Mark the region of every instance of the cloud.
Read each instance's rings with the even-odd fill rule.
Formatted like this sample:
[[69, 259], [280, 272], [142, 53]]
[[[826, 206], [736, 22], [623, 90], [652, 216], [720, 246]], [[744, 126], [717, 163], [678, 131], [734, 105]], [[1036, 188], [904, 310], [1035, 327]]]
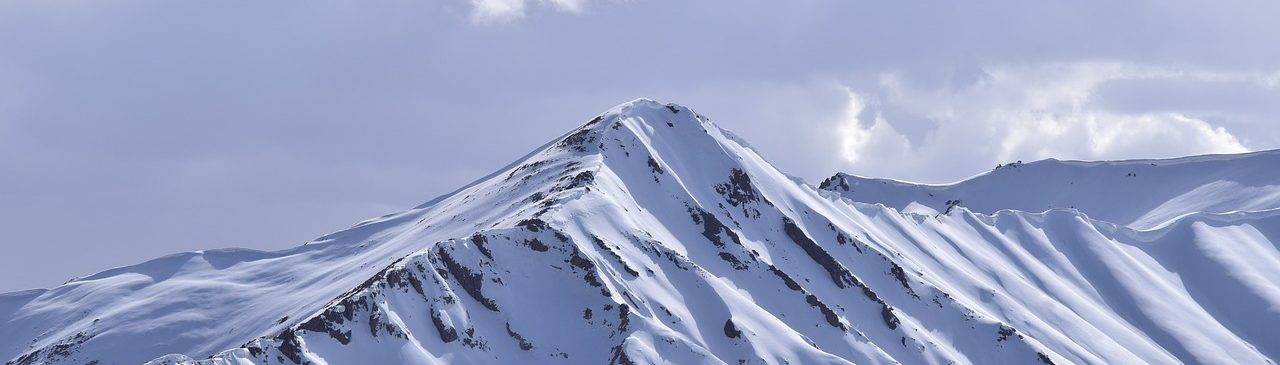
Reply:
[[867, 112], [865, 97], [845, 88], [849, 101], [844, 114], [845, 123], [837, 129], [841, 139], [841, 155], [845, 161], [852, 164], [865, 163], [864, 158], [869, 152], [873, 152], [870, 157], [883, 158], [890, 157], [885, 154], [897, 154], [897, 158], [900, 162], [912, 149], [910, 141], [900, 133], [878, 113], [872, 113], [870, 125], [862, 120]]
[[471, 0], [473, 8], [472, 13], [472, 19], [478, 23], [503, 22], [518, 18], [523, 17], [525, 4], [524, 0]]
[[582, 11], [585, 4], [587, 0], [542, 0], [542, 2], [552, 4], [556, 8], [563, 11], [577, 13]]
[[[1177, 80], [1193, 82], [1245, 81], [1266, 84], [1269, 76], [1243, 73], [1233, 74], [1143, 66], [1123, 63], [1080, 62], [1025, 66], [987, 66], [960, 86], [953, 83], [954, 77], [945, 82], [924, 82], [903, 74], [883, 73], [874, 84], [862, 86], [862, 91], [848, 90], [848, 106], [840, 123], [841, 153], [847, 168], [858, 174], [938, 182], [953, 176], [966, 176], [1007, 161], [1058, 158], [1095, 160], [1104, 159], [1156, 158], [1211, 153], [1237, 153], [1249, 150], [1236, 135], [1224, 127], [1194, 115], [1174, 110], [1132, 111], [1111, 109], [1095, 99], [1099, 89], [1110, 83], [1132, 80]], [[897, 116], [930, 120], [934, 126], [913, 139], [897, 130], [895, 120], [884, 117], [887, 111]]]
[[470, 0], [472, 7], [472, 20], [477, 23], [503, 23], [524, 17], [527, 2], [549, 6], [559, 11], [573, 13], [578, 13], [583, 10], [586, 0], [539, 0], [535, 1], [519, 0]]
[[1262, 84], [1271, 89], [1280, 89], [1280, 71], [1276, 71], [1270, 75], [1263, 77]]

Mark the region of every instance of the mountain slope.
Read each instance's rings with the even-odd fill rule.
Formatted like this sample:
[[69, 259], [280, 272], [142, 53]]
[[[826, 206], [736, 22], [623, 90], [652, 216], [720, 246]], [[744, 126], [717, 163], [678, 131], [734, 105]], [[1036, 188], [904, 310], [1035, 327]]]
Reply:
[[[0, 295], [0, 355], [12, 363], [306, 363], [944, 363], [1265, 363], [1277, 355], [1269, 331], [1277, 301], [1275, 238], [1280, 226], [1268, 213], [1190, 216], [1158, 231], [1136, 231], [1083, 217], [1075, 212], [975, 214], [963, 209], [938, 217], [901, 213], [885, 206], [857, 203], [786, 177], [741, 141], [687, 108], [640, 99], [614, 108], [499, 171], [453, 193], [401, 213], [384, 216], [285, 251], [216, 250], [175, 255], [74, 280], [57, 288]], [[1218, 273], [1190, 281], [1184, 273], [1212, 269]]]
[[1280, 149], [1236, 155], [1208, 155], [1172, 159], [1089, 162], [1050, 159], [1027, 163], [1016, 162], [999, 166], [991, 171], [953, 184], [939, 185], [918, 184], [886, 179], [869, 178], [840, 173], [824, 181], [820, 188], [840, 192], [850, 199], [870, 203], [880, 203], [900, 209], [922, 212], [942, 212], [955, 203], [979, 212], [990, 214], [1002, 209], [1037, 212], [1053, 209], [1077, 209], [1093, 218], [1141, 229], [1153, 228], [1183, 215], [1197, 212], [1222, 213], [1280, 208]]

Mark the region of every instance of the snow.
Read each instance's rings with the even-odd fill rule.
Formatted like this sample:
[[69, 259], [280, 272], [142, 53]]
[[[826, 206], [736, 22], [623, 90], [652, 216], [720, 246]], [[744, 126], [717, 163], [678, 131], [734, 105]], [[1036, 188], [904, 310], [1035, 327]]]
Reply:
[[1037, 212], [1053, 209], [1077, 209], [1093, 218], [1141, 229], [1153, 228], [1189, 213], [1225, 213], [1237, 210], [1251, 211], [1280, 208], [1280, 149], [1235, 155], [1209, 155], [1160, 160], [1140, 160], [1089, 162], [1050, 159], [1027, 163], [1016, 162], [1002, 165], [990, 171], [956, 183], [941, 185], [919, 184], [887, 179], [868, 178], [841, 173], [823, 182], [823, 187], [860, 202], [879, 203], [904, 210], [913, 204], [944, 212], [948, 201], [956, 201], [974, 211], [990, 214], [1002, 209]]
[[1276, 208], [1276, 153], [1097, 163], [1046, 161], [1008, 167], [952, 185], [930, 186], [841, 175], [816, 189], [776, 169], [746, 143], [686, 107], [640, 99], [613, 108], [490, 175], [411, 210], [369, 220], [291, 249], [273, 252], [233, 249], [181, 253], [80, 278], [53, 289], [0, 294], [0, 357], [14, 364], [147, 363], [273, 364], [450, 363], [1078, 363], [1270, 363], [1280, 352], [1274, 329], [1280, 326], [1280, 213]]

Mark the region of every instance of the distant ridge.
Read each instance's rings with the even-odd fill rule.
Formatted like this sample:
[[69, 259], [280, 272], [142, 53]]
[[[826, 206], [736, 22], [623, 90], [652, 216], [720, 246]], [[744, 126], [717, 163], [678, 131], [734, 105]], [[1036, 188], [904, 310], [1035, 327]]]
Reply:
[[1026, 163], [1003, 164], [991, 171], [952, 184], [920, 184], [894, 180], [863, 177], [841, 173], [822, 181], [821, 188], [838, 192], [853, 200], [921, 211], [946, 211], [949, 202], [988, 214], [1004, 209], [1039, 212], [1051, 209], [1076, 209], [1092, 217], [1141, 229], [1156, 227], [1182, 215], [1195, 212], [1222, 213], [1280, 208], [1280, 149], [1239, 154], [1216, 154], [1167, 159], [1149, 159], [1094, 162], [1050, 159]]

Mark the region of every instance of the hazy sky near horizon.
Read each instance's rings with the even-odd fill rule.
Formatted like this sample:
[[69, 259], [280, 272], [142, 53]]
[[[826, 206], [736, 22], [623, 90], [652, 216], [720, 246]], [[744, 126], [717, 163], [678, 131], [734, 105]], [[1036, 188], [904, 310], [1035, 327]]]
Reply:
[[842, 1], [456, 0], [418, 1], [14, 1], [0, 2], [0, 249], [0, 292], [57, 285], [67, 279], [176, 252], [233, 246], [270, 250], [293, 246], [367, 218], [408, 208], [485, 175], [616, 104], [643, 96], [689, 106], [747, 139], [781, 169], [814, 183], [837, 171], [925, 182], [951, 182], [1012, 160], [1153, 158], [1280, 148], [1280, 1]]

